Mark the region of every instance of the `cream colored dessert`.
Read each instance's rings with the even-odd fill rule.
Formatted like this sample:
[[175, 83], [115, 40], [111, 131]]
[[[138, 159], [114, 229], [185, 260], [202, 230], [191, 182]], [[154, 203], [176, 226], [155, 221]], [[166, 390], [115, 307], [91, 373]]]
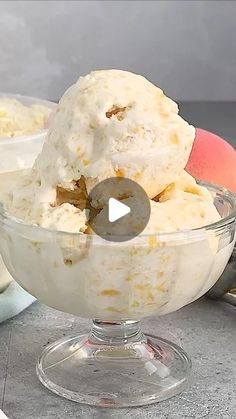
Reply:
[[[45, 303], [60, 310], [80, 316], [104, 319], [136, 319], [153, 314], [163, 314], [177, 309], [197, 298], [209, 289], [223, 270], [231, 254], [234, 241], [229, 230], [222, 241], [214, 231], [203, 230], [189, 231], [219, 221], [220, 216], [215, 206], [212, 194], [205, 188], [198, 185], [194, 179], [183, 170], [190, 153], [195, 130], [178, 115], [177, 105], [143, 77], [117, 70], [96, 71], [82, 78], [65, 93], [54, 116], [42, 151], [29, 174], [21, 179], [16, 187], [5, 195], [5, 205], [8, 213], [24, 222], [16, 225], [14, 229], [6, 227], [1, 240], [1, 251], [13, 275], [27, 290]], [[89, 232], [85, 216], [86, 192], [97, 182], [112, 176], [125, 176], [139, 182], [151, 199], [151, 216], [143, 234], [123, 243], [106, 241]], [[31, 224], [55, 231], [33, 228]], [[102, 221], [103, 210], [96, 217]], [[130, 222], [128, 216], [119, 222]], [[59, 231], [64, 231], [77, 234], [63, 234]], [[123, 201], [128, 204], [130, 198]]]
[[[31, 185], [27, 185], [26, 190], [22, 190], [19, 199], [25, 202], [26, 208], [32, 208], [31, 215], [27, 210], [28, 222], [40, 222], [36, 213], [45, 211], [45, 206], [55, 206], [57, 202], [57, 188], [60, 187], [70, 191], [75, 191], [82, 176], [85, 180], [87, 190], [101, 180], [114, 176], [125, 176], [138, 182], [145, 190], [150, 198], [154, 197], [178, 177], [185, 166], [190, 153], [196, 130], [178, 115], [178, 108], [175, 102], [165, 96], [162, 90], [152, 84], [143, 77], [128, 72], [115, 70], [106, 71], [96, 71], [78, 80], [64, 95], [60, 101], [57, 111], [52, 119], [48, 134], [43, 149], [34, 166], [30, 179]], [[23, 204], [15, 201], [14, 208]], [[29, 187], [32, 191], [29, 197]]]
[[[8, 191], [15, 183], [19, 177], [23, 174], [18, 172], [17, 172], [14, 172], [10, 173], [0, 174], [0, 202], [4, 202], [5, 199], [6, 201], [6, 195]], [[1, 255], [0, 257], [0, 293], [6, 288], [13, 279], [9, 273], [8, 272], [2, 260]]]
[[[28, 106], [17, 100], [9, 97], [1, 97], [0, 100], [0, 200], [2, 201], [13, 184], [17, 188], [18, 182], [25, 172], [20, 169], [31, 167], [38, 153], [41, 152], [44, 134], [39, 138], [35, 138], [29, 141], [15, 138], [19, 136], [24, 136], [44, 130], [48, 125], [48, 120], [54, 106], [50, 102], [48, 107], [40, 104], [33, 104]], [[8, 272], [0, 257], [0, 293], [6, 288], [13, 279]], [[9, 137], [9, 142], [4, 141]]]
[[[182, 231], [197, 228], [211, 224], [220, 220], [220, 216], [213, 202], [213, 198], [210, 192], [204, 187], [197, 185], [195, 179], [184, 171], [175, 182], [167, 187], [158, 197], [158, 201], [150, 200], [151, 212], [149, 221], [142, 234], [149, 234], [168, 233], [176, 231]], [[107, 212], [105, 208], [96, 216], [96, 223], [100, 223], [104, 227], [103, 234], [118, 235], [120, 230], [125, 231], [125, 226], [128, 231], [139, 231], [139, 224], [136, 229], [137, 221], [133, 215], [129, 214], [125, 217], [120, 219], [119, 223], [109, 224], [109, 228], [105, 220]], [[134, 198], [127, 198], [121, 201], [130, 207], [135, 208]], [[137, 208], [141, 203], [137, 199], [136, 204]], [[91, 228], [88, 232], [92, 233]]]
[[0, 137], [9, 138], [31, 134], [42, 130], [46, 128], [48, 123], [48, 119], [52, 109], [46, 107], [40, 104], [34, 104], [28, 107], [16, 99], [0, 97]]
[[67, 203], [65, 203], [57, 207], [53, 208], [53, 207], [46, 210], [44, 214], [44, 211], [41, 216], [42, 218], [40, 223], [41, 227], [52, 230], [66, 231], [71, 233], [75, 232], [82, 233], [88, 228], [86, 224], [87, 220], [84, 212], [74, 206]]
[[[22, 218], [29, 222], [44, 226], [43, 218], [48, 218], [52, 212], [51, 207], [57, 206], [57, 195], [58, 187], [70, 191], [76, 191], [81, 178], [85, 179], [87, 191], [99, 181], [114, 176], [124, 176], [134, 180], [142, 185], [151, 199], [164, 189], [180, 175], [186, 163], [190, 153], [196, 130], [179, 116], [177, 104], [164, 95], [163, 91], [142, 77], [125, 71], [111, 70], [94, 72], [84, 77], [79, 78], [78, 82], [69, 89], [61, 99], [56, 113], [52, 119], [48, 134], [42, 151], [37, 159], [29, 179], [22, 187], [19, 194], [15, 194], [11, 209], [15, 216]], [[75, 225], [75, 232], [81, 231], [82, 226], [78, 229], [79, 221]], [[78, 218], [82, 218], [81, 214], [77, 211]], [[71, 207], [71, 212], [74, 218], [74, 211]]]
[[62, 235], [56, 232], [52, 234], [42, 230], [34, 230], [30, 227], [19, 225], [16, 229], [7, 229], [1, 237], [1, 250], [4, 260], [9, 268], [11, 273], [23, 287], [40, 300], [46, 304], [57, 309], [80, 317], [112, 320], [129, 319], [139, 319], [146, 316], [155, 315], [160, 315], [171, 312], [191, 302], [205, 293], [216, 281], [223, 271], [232, 251], [234, 242], [230, 231], [225, 232], [224, 243], [219, 241], [214, 232], [200, 231], [193, 234], [180, 233], [176, 236], [168, 237], [158, 235], [146, 236], [139, 236], [132, 240], [121, 243], [105, 241], [94, 235], [79, 234], [75, 235]]

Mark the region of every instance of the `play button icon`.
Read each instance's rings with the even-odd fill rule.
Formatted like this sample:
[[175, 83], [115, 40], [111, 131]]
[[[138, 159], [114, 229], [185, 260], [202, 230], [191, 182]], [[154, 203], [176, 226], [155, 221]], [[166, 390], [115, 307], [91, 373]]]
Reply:
[[106, 240], [119, 242], [129, 240], [140, 234], [145, 228], [149, 220], [150, 214], [150, 201], [144, 189], [137, 183], [127, 178], [113, 177], [105, 180], [97, 184], [90, 192], [88, 201], [89, 201], [87, 216], [88, 226], [98, 235]]
[[114, 222], [128, 214], [129, 214], [131, 210], [130, 207], [118, 200], [113, 198], [109, 198], [108, 205], [108, 216], [109, 222]]

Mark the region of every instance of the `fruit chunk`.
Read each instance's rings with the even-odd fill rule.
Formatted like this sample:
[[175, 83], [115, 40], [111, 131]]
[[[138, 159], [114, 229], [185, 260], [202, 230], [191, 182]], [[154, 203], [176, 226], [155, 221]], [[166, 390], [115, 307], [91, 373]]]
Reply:
[[236, 150], [228, 143], [217, 135], [202, 129], [196, 129], [196, 135], [191, 154], [185, 170], [197, 179], [208, 181], [227, 188], [236, 194]]

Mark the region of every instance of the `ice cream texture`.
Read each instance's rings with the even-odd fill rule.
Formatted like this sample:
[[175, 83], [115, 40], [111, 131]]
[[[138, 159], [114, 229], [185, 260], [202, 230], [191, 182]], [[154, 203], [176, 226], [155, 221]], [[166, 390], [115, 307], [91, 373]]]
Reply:
[[[187, 172], [183, 171], [176, 181], [169, 186], [153, 200], [150, 201], [151, 207], [150, 219], [147, 225], [143, 231], [144, 235], [163, 233], [192, 229], [208, 225], [219, 220], [220, 216], [213, 202], [213, 198], [210, 192], [204, 187], [198, 185], [193, 177], [188, 174]], [[135, 226], [137, 221], [133, 215], [129, 214], [118, 222], [118, 224], [106, 224], [105, 219], [107, 213], [104, 208], [96, 217], [96, 222], [105, 227], [107, 227], [107, 231], [102, 232], [105, 235], [118, 235], [122, 225], [126, 226], [127, 231], [131, 230], [135, 232]], [[132, 197], [121, 200], [123, 203], [131, 207]], [[133, 208], [141, 204], [138, 199], [133, 206]], [[122, 231], [126, 229], [122, 228]]]
[[145, 190], [151, 199], [178, 177], [186, 164], [191, 150], [196, 130], [179, 116], [177, 104], [164, 95], [163, 91], [141, 76], [124, 71], [112, 70], [106, 71], [96, 71], [84, 77], [79, 78], [78, 82], [69, 88], [60, 101], [56, 114], [52, 122], [42, 154], [38, 159], [36, 165], [42, 184], [54, 188], [57, 184], [69, 190], [74, 189], [74, 184], [81, 176], [85, 177], [88, 190], [100, 181], [113, 176], [121, 176], [129, 178], [139, 183]]
[[[141, 185], [151, 199], [165, 191], [181, 177], [193, 144], [195, 129], [179, 116], [177, 104], [167, 97], [162, 90], [151, 83], [143, 77], [126, 71], [112, 70], [95, 71], [84, 77], [80, 77], [76, 84], [70, 87], [60, 100], [57, 111], [52, 119], [42, 152], [37, 159], [31, 172], [16, 189], [9, 202], [8, 208], [15, 216], [33, 224], [44, 227], [73, 232], [82, 232], [86, 230], [86, 222], [84, 210], [78, 202], [77, 195], [81, 194], [81, 188], [84, 184], [86, 194], [95, 185], [102, 180], [114, 176], [130, 178]], [[169, 211], [170, 213], [183, 207], [180, 211], [187, 212], [193, 198], [195, 206], [205, 203], [205, 207], [213, 206], [209, 199], [187, 192], [171, 203], [152, 203], [153, 212]], [[182, 226], [179, 219], [177, 227], [167, 216], [163, 225], [165, 230], [188, 227], [188, 219]], [[211, 219], [204, 216], [199, 218], [200, 226]], [[168, 221], [172, 227], [168, 229]], [[194, 224], [190, 223], [189, 228]]]
[[[26, 234], [14, 234], [13, 229], [5, 232], [3, 240], [7, 245], [2, 247], [4, 257], [12, 268], [11, 273], [30, 292], [45, 303], [60, 310], [84, 317], [119, 319], [134, 319], [157, 313], [162, 314], [175, 310], [204, 294], [214, 283], [223, 270], [232, 251], [233, 241], [221, 242], [215, 234], [204, 229], [192, 237], [187, 231], [215, 223], [221, 218], [214, 204], [214, 198], [210, 191], [196, 182], [184, 169], [194, 140], [194, 129], [178, 115], [178, 106], [159, 89], [142, 77], [124, 71], [109, 70], [93, 72], [82, 78], [65, 93], [52, 120], [44, 146], [32, 169], [16, 183], [14, 189], [5, 193], [6, 210], [12, 215], [28, 224], [32, 224], [48, 229], [81, 234], [69, 235], [54, 235], [43, 230], [26, 230]], [[96, 237], [88, 228], [85, 215], [86, 196], [91, 187], [103, 179], [115, 176], [124, 176], [136, 181], [145, 189], [151, 201], [151, 216], [143, 234], [122, 244], [109, 242]], [[161, 237], [172, 232], [182, 232], [178, 239]], [[103, 218], [103, 208], [96, 218]], [[128, 217], [118, 222], [130, 222]], [[128, 204], [130, 197], [123, 200]], [[43, 279], [41, 272], [47, 272]], [[15, 263], [15, 269], [11, 263], [13, 259]], [[11, 247], [11, 254], [6, 251]]]
[[28, 107], [16, 99], [0, 97], [0, 137], [9, 137], [10, 138], [34, 133], [41, 130], [45, 129], [47, 125], [49, 116], [52, 110], [40, 104], [34, 104]]

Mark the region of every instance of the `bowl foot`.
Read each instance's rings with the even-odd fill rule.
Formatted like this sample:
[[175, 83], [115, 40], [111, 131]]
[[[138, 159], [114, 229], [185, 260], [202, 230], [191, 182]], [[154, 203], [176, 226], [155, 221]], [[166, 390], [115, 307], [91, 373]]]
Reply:
[[119, 344], [107, 344], [92, 339], [90, 334], [61, 339], [47, 347], [42, 354], [37, 365], [37, 374], [42, 384], [47, 388], [58, 395], [76, 402], [103, 407], [125, 407], [146, 405], [164, 400], [176, 395], [186, 388], [190, 377], [191, 362], [185, 352], [178, 346], [164, 339], [153, 336], [142, 334], [140, 340]]

